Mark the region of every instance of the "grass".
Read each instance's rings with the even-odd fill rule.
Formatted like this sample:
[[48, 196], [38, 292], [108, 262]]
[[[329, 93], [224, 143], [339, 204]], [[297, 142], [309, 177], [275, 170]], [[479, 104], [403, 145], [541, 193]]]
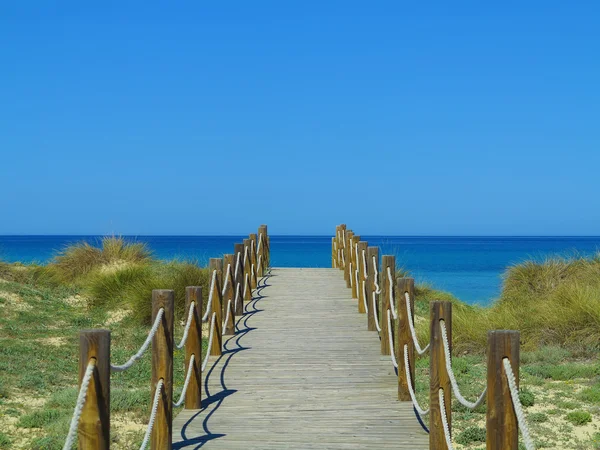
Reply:
[[566, 417], [567, 421], [577, 426], [587, 424], [585, 423], [591, 422], [592, 418], [590, 413], [586, 411], [574, 411], [567, 414]]

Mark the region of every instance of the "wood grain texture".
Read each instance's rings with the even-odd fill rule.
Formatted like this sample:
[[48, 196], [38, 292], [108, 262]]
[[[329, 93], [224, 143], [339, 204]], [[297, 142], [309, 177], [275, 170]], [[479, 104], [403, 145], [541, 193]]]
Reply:
[[267, 225], [263, 224], [264, 225], [260, 225], [258, 230], [259, 236], [262, 234], [263, 240], [263, 246], [265, 247], [264, 256], [266, 260], [264, 265], [265, 269], [269, 267], [270, 265], [270, 252], [269, 243], [267, 239], [268, 235], [268, 229]]
[[223, 278], [228, 280], [227, 284], [223, 288], [223, 292], [225, 292], [223, 300], [224, 308], [223, 315], [227, 318], [227, 308], [229, 304], [229, 299], [231, 302], [229, 313], [229, 319], [227, 323], [224, 323], [224, 335], [234, 335], [235, 313], [234, 306], [235, 296], [235, 283], [233, 270], [235, 266], [234, 254], [225, 254], [223, 257], [223, 263], [224, 273]]
[[[217, 276], [216, 281], [213, 287], [212, 309], [214, 313], [216, 313], [214, 334], [212, 344], [210, 351], [210, 355], [221, 355], [222, 351], [222, 333], [223, 313], [222, 290], [222, 286], [221, 282], [222, 278], [222, 260], [219, 258], [210, 258], [209, 263], [209, 272], [212, 278], [213, 271], [217, 270]], [[209, 325], [211, 322], [212, 313], [209, 318]]]
[[[376, 294], [375, 279], [375, 273], [377, 268], [373, 263], [373, 257], [375, 260], [375, 264], [379, 265], [379, 248], [371, 245], [367, 250], [367, 270], [368, 276], [366, 282], [367, 302], [368, 306], [367, 321], [367, 327], [369, 331], [377, 331], [375, 319], [376, 314], [378, 318], [378, 294]], [[375, 305], [373, 305], [373, 295], [375, 292]]]
[[352, 271], [354, 270], [355, 266], [352, 262], [353, 250], [352, 238], [354, 234], [351, 230], [346, 230], [345, 249], [344, 247], [346, 261], [346, 265], [344, 269], [344, 278], [346, 282], [346, 287], [351, 289], [351, 278], [355, 275], [349, 270], [352, 264]]
[[102, 329], [93, 329], [80, 331], [79, 380], [79, 388], [81, 388], [81, 382], [90, 360], [95, 359], [95, 368], [88, 389], [78, 428], [78, 448], [89, 450], [107, 450], [110, 445], [110, 347], [111, 338], [110, 331]]
[[[252, 268], [251, 257], [251, 243], [250, 239], [243, 239], [244, 250], [243, 254], [244, 256], [244, 281], [243, 286], [244, 288], [242, 294], [245, 293], [244, 300], [249, 301], [252, 297], [252, 273], [251, 266]], [[246, 290], [246, 283], [249, 286]]]
[[174, 320], [174, 290], [152, 290], [152, 320], [154, 321], [160, 309], [164, 309], [162, 319], [152, 341], [152, 363], [151, 398], [154, 398], [158, 382], [162, 379], [163, 383], [155, 421], [151, 435], [151, 450], [170, 450], [172, 446], [172, 421], [173, 387], [173, 360], [174, 338], [173, 332]]
[[416, 419], [410, 402], [398, 402], [396, 398], [396, 375], [388, 357], [381, 357], [378, 336], [366, 330], [365, 317], [356, 312], [356, 303], [351, 298], [339, 269], [274, 269], [255, 297], [246, 307], [245, 315], [238, 319], [239, 332], [226, 340], [221, 358], [211, 357], [206, 373], [204, 409], [199, 411], [183, 410], [174, 422], [174, 438], [179, 449], [197, 448], [241, 450], [276, 449], [381, 449], [424, 450], [428, 448], [428, 438]]
[[[237, 262], [238, 254], [240, 258], [240, 268], [238, 271], [238, 275], [236, 279], [236, 287], [238, 282], [240, 284], [241, 294], [239, 295], [243, 295], [244, 291], [244, 245], [240, 243], [234, 245], [235, 262]], [[240, 316], [243, 312], [243, 301], [239, 302], [235, 309], [236, 316]], [[234, 275], [235, 273], [235, 265], [234, 267]]]
[[187, 340], [185, 344], [185, 364], [184, 369], [187, 373], [191, 356], [194, 355], [194, 362], [192, 368], [193, 372], [185, 397], [185, 409], [199, 409], [201, 405], [202, 379], [201, 368], [202, 356], [202, 324], [201, 319], [203, 314], [202, 289], [200, 286], [190, 286], [186, 288], [186, 302], [185, 317], [187, 318], [192, 301], [195, 305], [193, 315]]
[[358, 299], [358, 285], [356, 282], [356, 277], [355, 273], [358, 267], [358, 261], [356, 247], [360, 240], [360, 235], [352, 235], [352, 246], [353, 250], [352, 255], [353, 273], [352, 274], [353, 278], [353, 282], [351, 292], [351, 297], [354, 299]]
[[451, 425], [451, 404], [452, 394], [450, 381], [445, 364], [445, 358], [442, 337], [440, 327], [440, 321], [444, 319], [451, 351], [452, 347], [452, 304], [449, 302], [435, 301], [430, 303], [430, 331], [431, 335], [430, 342], [430, 432], [429, 436], [430, 448], [434, 449], [447, 450], [447, 445], [445, 439], [441, 417], [441, 411], [439, 399], [439, 390], [444, 389], [444, 395], [446, 414], [450, 431], [452, 430]]
[[[362, 287], [366, 282], [366, 278], [364, 275], [365, 270], [364, 263], [366, 262], [368, 245], [367, 241], [360, 241], [358, 244], [358, 252], [357, 256], [358, 260], [357, 266], [359, 271], [358, 274], [358, 313], [364, 314], [367, 312], [364, 304], [365, 300], [365, 291], [367, 290]], [[364, 251], [365, 258], [362, 257]]]
[[[380, 325], [382, 329], [380, 343], [381, 355], [391, 355], [388, 336], [388, 327], [387, 312], [390, 308], [390, 289], [387, 272], [389, 266], [394, 280], [395, 278], [395, 257], [390, 255], [383, 255], [382, 260], [380, 278], [380, 286], [381, 290], [380, 299]], [[393, 315], [391, 315], [392, 327], [392, 335], [395, 336]], [[392, 282], [392, 291], [395, 291], [394, 284], [396, 283]]]
[[414, 321], [414, 304], [415, 300], [414, 279], [410, 278], [401, 278], [396, 280], [395, 295], [395, 302], [397, 306], [397, 313], [398, 317], [396, 334], [397, 336], [397, 349], [395, 349], [399, 367], [398, 372], [398, 399], [404, 401], [410, 401], [411, 399], [408, 388], [408, 380], [406, 376], [406, 370], [404, 358], [404, 345], [407, 345], [407, 349], [412, 388], [415, 389], [415, 369], [416, 365], [415, 354], [415, 348], [409, 325], [409, 319], [407, 308], [405, 293], [409, 294], [412, 317], [410, 319]]
[[253, 233], [248, 236], [251, 242], [250, 249], [251, 271], [251, 283], [252, 289], [256, 289], [258, 277], [257, 274], [257, 235]]
[[518, 446], [518, 425], [503, 364], [503, 358], [509, 358], [518, 386], [519, 380], [520, 348], [520, 335], [519, 331], [500, 330], [488, 332], [487, 373], [487, 415], [486, 419], [487, 437], [487, 450], [516, 450]]

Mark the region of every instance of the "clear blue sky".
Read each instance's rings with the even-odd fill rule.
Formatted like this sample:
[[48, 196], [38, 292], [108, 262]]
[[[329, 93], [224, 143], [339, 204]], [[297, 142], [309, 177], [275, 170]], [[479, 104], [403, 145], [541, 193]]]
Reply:
[[351, 1], [241, 2], [64, 2], [1, 2], [0, 13], [0, 234], [246, 234], [264, 221], [272, 234], [330, 234], [337, 223], [345, 222], [360, 234], [449, 235], [600, 234], [600, 2], [355, 2]]

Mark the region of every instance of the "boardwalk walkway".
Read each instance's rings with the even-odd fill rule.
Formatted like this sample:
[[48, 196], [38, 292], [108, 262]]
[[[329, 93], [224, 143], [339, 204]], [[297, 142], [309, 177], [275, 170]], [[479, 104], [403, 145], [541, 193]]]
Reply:
[[295, 269], [273, 269], [270, 277], [262, 281], [256, 298], [246, 306], [247, 313], [238, 321], [239, 333], [224, 340], [224, 354], [210, 361], [206, 373], [202, 410], [183, 410], [173, 422], [173, 448], [268, 449], [428, 449], [428, 437], [415, 418], [411, 403], [396, 401], [397, 379], [388, 356], [380, 356], [380, 345], [376, 332], [367, 331], [365, 315], [358, 314], [356, 300], [351, 299], [340, 271], [336, 269]]

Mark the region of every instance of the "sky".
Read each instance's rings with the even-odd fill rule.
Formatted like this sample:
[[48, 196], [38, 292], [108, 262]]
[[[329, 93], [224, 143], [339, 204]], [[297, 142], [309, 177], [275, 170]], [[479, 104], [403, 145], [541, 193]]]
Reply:
[[529, 2], [455, 2], [259, 1], [216, 2], [1, 2], [0, 12], [0, 234], [157, 234], [162, 235], [245, 234], [266, 222], [271, 234], [333, 234], [335, 225], [343, 222], [361, 235], [600, 235], [600, 2], [533, 1]]

